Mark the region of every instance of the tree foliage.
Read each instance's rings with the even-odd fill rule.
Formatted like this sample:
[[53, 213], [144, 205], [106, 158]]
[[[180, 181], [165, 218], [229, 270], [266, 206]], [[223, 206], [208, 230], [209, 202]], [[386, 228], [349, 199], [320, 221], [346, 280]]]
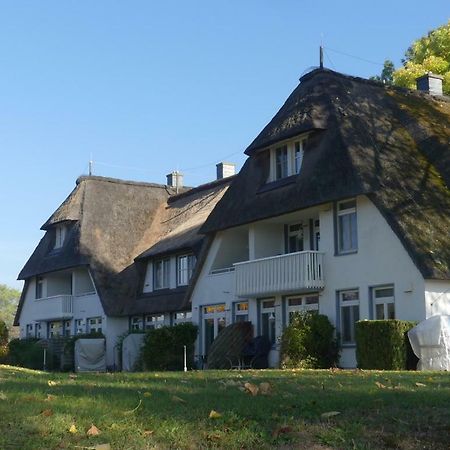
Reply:
[[20, 296], [20, 291], [16, 289], [8, 287], [8, 286], [0, 283], [0, 320], [4, 321], [8, 329], [11, 330], [13, 323], [18, 303]]
[[410, 46], [406, 52], [402, 67], [393, 73], [393, 80], [395, 85], [406, 87], [414, 89], [416, 84], [415, 79], [429, 72], [443, 76], [443, 86], [445, 94], [450, 94], [450, 19], [448, 23], [431, 31], [425, 36], [417, 40]]
[[384, 61], [383, 69], [380, 76], [375, 76], [370, 78], [370, 79], [382, 82], [385, 84], [392, 84], [393, 82], [393, 76], [395, 69], [394, 63], [390, 60], [389, 61], [388, 59]]

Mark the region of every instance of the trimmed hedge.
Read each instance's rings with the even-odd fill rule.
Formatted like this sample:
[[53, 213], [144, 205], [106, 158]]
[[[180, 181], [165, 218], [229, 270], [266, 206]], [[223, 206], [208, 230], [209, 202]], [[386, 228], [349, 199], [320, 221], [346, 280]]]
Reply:
[[336, 366], [339, 358], [339, 352], [337, 340], [334, 336], [334, 328], [327, 316], [309, 312], [296, 312], [293, 315], [290, 323], [283, 332], [281, 340], [281, 368], [328, 368]]
[[148, 370], [183, 370], [184, 344], [187, 348], [187, 365], [189, 369], [194, 368], [194, 346], [197, 336], [198, 327], [190, 323], [183, 323], [172, 326], [166, 326], [148, 331], [145, 338], [142, 353], [143, 366]]
[[364, 320], [356, 323], [356, 354], [358, 369], [398, 370], [414, 369], [417, 361], [411, 347], [406, 333], [417, 324], [417, 322], [397, 320]]
[[[12, 365], [34, 369], [43, 370], [43, 347], [38, 344], [39, 339], [33, 338], [28, 338], [26, 339], [14, 339], [9, 342], [8, 347], [8, 362]], [[58, 366], [58, 362], [55, 357], [51, 352], [47, 352], [46, 362], [47, 368], [51, 370]]]

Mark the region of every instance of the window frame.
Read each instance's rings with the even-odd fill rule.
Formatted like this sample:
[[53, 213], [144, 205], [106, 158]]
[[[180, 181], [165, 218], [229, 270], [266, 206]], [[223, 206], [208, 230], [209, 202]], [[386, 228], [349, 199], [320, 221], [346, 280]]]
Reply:
[[145, 331], [153, 329], [157, 329], [162, 327], [166, 324], [165, 321], [165, 315], [163, 314], [147, 314], [144, 316], [143, 325], [143, 330]]
[[[177, 256], [176, 261], [177, 282], [177, 286], [188, 286], [191, 279], [195, 268], [196, 262], [196, 256], [192, 253], [182, 254]], [[186, 268], [182, 268], [180, 261], [186, 257]], [[183, 277], [180, 276], [183, 275]]]
[[[393, 284], [389, 284], [385, 285], [377, 286], [371, 288], [372, 312], [374, 320], [392, 320], [396, 318], [395, 309], [395, 289]], [[375, 293], [378, 291], [386, 290], [391, 288], [392, 292], [392, 296], [381, 297], [377, 298]], [[377, 305], [383, 305], [383, 318], [379, 318], [377, 315]], [[392, 319], [388, 317], [389, 315], [389, 305], [393, 305], [394, 316]]]
[[36, 282], [35, 289], [35, 299], [37, 299], [37, 300], [45, 298], [44, 294], [45, 282], [45, 278], [42, 276], [36, 276], [35, 284]]
[[[103, 317], [101, 316], [96, 316], [92, 317], [88, 317], [86, 320], [87, 328], [87, 332], [88, 334], [93, 333], [103, 333]], [[91, 321], [95, 321], [92, 324]]]
[[55, 236], [53, 250], [57, 250], [61, 249], [64, 245], [67, 233], [67, 226], [63, 224], [59, 224], [55, 225]]
[[[299, 137], [280, 142], [274, 145], [269, 148], [270, 163], [270, 167], [268, 183], [277, 181], [300, 174], [302, 170], [304, 159], [304, 152], [309, 133]], [[286, 150], [286, 157], [280, 160], [284, 168], [279, 169], [279, 167], [283, 167], [279, 163], [279, 151]]]
[[[246, 301], [239, 301], [233, 302], [233, 323], [249, 321], [249, 304], [248, 300], [244, 300]], [[239, 309], [240, 304], [241, 305], [246, 305], [242, 308], [244, 309]]]
[[[285, 297], [285, 322], [288, 326], [290, 323], [290, 317], [291, 313], [298, 312], [315, 312], [319, 313], [320, 298], [319, 293], [307, 293], [309, 294], [292, 295]], [[290, 305], [289, 302], [295, 299], [301, 299], [301, 305]], [[307, 303], [307, 299], [312, 297], [317, 297], [317, 303]]]
[[[353, 254], [358, 252], [358, 230], [357, 207], [357, 198], [352, 198], [350, 199], [342, 200], [335, 203], [335, 256], [342, 255]], [[355, 242], [351, 243], [352, 247], [348, 249], [342, 248], [341, 228], [342, 230], [343, 226], [341, 223], [341, 218], [347, 216], [354, 216], [355, 238]], [[354, 206], [344, 209], [340, 210], [340, 205], [350, 202], [354, 202]], [[353, 238], [352, 227], [352, 220], [350, 217], [350, 226], [349, 233], [351, 242]]]
[[[277, 318], [276, 307], [276, 302], [274, 297], [272, 298], [259, 299], [259, 313], [258, 317], [259, 321], [259, 334], [266, 336], [270, 342], [273, 347], [276, 343], [277, 335], [276, 322]], [[264, 334], [264, 325], [265, 315], [267, 315], [267, 334]], [[267, 304], [270, 303], [270, 305]]]
[[[170, 265], [170, 258], [161, 258], [153, 261], [153, 290], [170, 289], [170, 272], [171, 274]], [[158, 281], [157, 273], [159, 264], [161, 264], [162, 274], [161, 278], [162, 282], [161, 286], [157, 285], [157, 279]]]
[[[356, 327], [355, 326], [356, 322], [360, 320], [360, 302], [361, 304], [359, 288], [354, 288], [352, 289], [347, 289], [341, 290], [337, 292], [338, 302], [338, 315], [339, 319], [338, 321], [340, 338], [340, 342], [342, 347], [353, 347], [356, 345], [355, 332]], [[350, 340], [344, 340], [344, 318], [343, 309], [346, 308], [350, 308], [350, 320], [353, 326], [350, 330]], [[345, 294], [354, 294], [355, 292], [357, 295], [357, 299], [346, 300], [342, 299]], [[358, 309], [358, 316], [357, 320], [353, 320], [355, 319], [354, 314], [355, 316], [354, 309], [356, 306]]]

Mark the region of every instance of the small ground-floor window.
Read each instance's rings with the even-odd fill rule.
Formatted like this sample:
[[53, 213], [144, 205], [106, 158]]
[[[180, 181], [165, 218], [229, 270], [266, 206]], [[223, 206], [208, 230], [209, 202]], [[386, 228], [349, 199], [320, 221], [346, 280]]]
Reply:
[[341, 291], [338, 293], [339, 301], [340, 323], [340, 331], [342, 344], [355, 344], [355, 325], [359, 318], [359, 290], [349, 290], [347, 291]]
[[394, 290], [393, 286], [385, 286], [383, 287], [377, 287], [372, 289], [372, 297], [374, 312], [374, 318], [377, 320], [395, 319], [395, 311]]
[[286, 299], [287, 303], [286, 308], [286, 323], [289, 324], [294, 313], [297, 312], [303, 312], [308, 311], [318, 313], [319, 309], [319, 294], [309, 294], [307, 295], [301, 295], [289, 297]]
[[237, 302], [233, 304], [234, 310], [234, 322], [243, 322], [248, 321], [248, 301], [244, 301], [246, 302]]
[[130, 330], [133, 331], [139, 331], [143, 330], [143, 320], [142, 316], [132, 316], [130, 322]]
[[64, 323], [64, 336], [71, 336], [71, 321], [69, 320], [65, 320]]
[[43, 330], [45, 329], [44, 325], [40, 322], [39, 322], [35, 324], [35, 337], [39, 339], [45, 337], [44, 334]]
[[27, 324], [26, 327], [26, 338], [30, 338], [34, 337], [33, 334], [33, 324]]
[[276, 335], [275, 320], [276, 320], [275, 313], [275, 299], [269, 299], [267, 300], [261, 300], [260, 309], [260, 331], [262, 335], [266, 337], [274, 345], [276, 339]]
[[226, 325], [225, 312], [225, 304], [218, 304], [214, 305], [204, 306], [202, 310], [203, 316], [203, 344], [204, 354], [207, 355], [212, 343], [219, 333], [224, 329]]
[[145, 329], [147, 330], [155, 328], [159, 328], [163, 326], [164, 324], [164, 314], [161, 314], [157, 315], [146, 315], [145, 318]]
[[191, 322], [192, 320], [192, 312], [188, 311], [184, 312], [179, 312], [173, 313], [172, 319], [174, 325], [182, 323]]
[[63, 334], [63, 323], [60, 321], [54, 321], [49, 323], [49, 338], [52, 338], [60, 336]]
[[89, 318], [87, 319], [88, 323], [88, 333], [92, 333], [96, 332], [98, 333], [102, 333], [102, 317], [92, 317], [94, 318]]
[[77, 335], [82, 334], [83, 334], [86, 332], [85, 321], [82, 319], [76, 319], [75, 322], [75, 332]]

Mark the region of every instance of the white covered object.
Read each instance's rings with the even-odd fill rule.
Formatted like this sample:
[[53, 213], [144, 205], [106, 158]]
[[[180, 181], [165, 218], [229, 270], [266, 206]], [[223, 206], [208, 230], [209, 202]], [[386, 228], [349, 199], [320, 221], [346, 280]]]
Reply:
[[421, 322], [407, 333], [413, 350], [419, 360], [417, 370], [450, 370], [450, 316], [446, 315], [435, 315]]
[[75, 369], [78, 372], [102, 372], [106, 371], [106, 356], [105, 339], [101, 338], [97, 339], [78, 339], [75, 343], [74, 353]]
[[122, 344], [122, 370], [129, 372], [134, 371], [136, 363], [140, 355], [144, 340], [145, 334], [141, 333], [132, 333], [125, 337]]

